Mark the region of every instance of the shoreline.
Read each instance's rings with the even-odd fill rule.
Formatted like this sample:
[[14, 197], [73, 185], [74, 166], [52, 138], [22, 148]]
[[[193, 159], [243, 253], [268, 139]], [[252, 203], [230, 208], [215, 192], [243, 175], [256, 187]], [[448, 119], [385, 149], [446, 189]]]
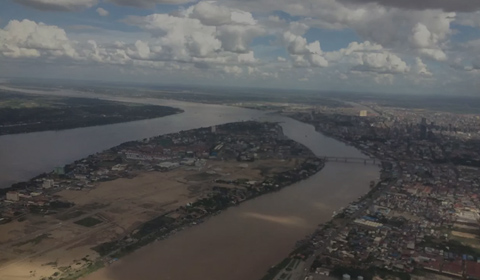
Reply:
[[[294, 249], [280, 262], [272, 266], [264, 275], [260, 280], [272, 280], [277, 278], [284, 269], [288, 270], [292, 261], [297, 260], [297, 256], [301, 262], [306, 260], [305, 256], [312, 254], [315, 256], [318, 253], [309, 251], [309, 247], [315, 237], [321, 232], [332, 226], [336, 220], [340, 220], [344, 219], [348, 221], [353, 221], [353, 219], [343, 217], [343, 207], [342, 212], [334, 214], [327, 222], [318, 225], [316, 229], [310, 234], [306, 238], [300, 239], [296, 242]], [[348, 146], [354, 147], [363, 154], [372, 158], [378, 159], [381, 164], [385, 160], [371, 156], [365, 152], [363, 148], [354, 143], [333, 135], [322, 129], [318, 126], [314, 124], [294, 117], [296, 116], [285, 114], [287, 115], [283, 115], [303, 123], [312, 125], [316, 132], [320, 133], [327, 137], [334, 139]], [[355, 203], [362, 204], [377, 192], [381, 191], [382, 186], [390, 181], [381, 178], [384, 171], [383, 167], [380, 166], [380, 176], [379, 181], [375, 183], [375, 185], [370, 187], [369, 191], [364, 194], [354, 202], [353, 200], [350, 204]], [[306, 255], [301, 255], [301, 254], [306, 252]]]
[[[100, 268], [98, 264], [99, 260], [106, 264], [111, 263], [112, 260], [122, 257], [154, 241], [167, 238], [171, 234], [203, 222], [217, 214], [223, 210], [269, 193], [277, 191], [292, 185], [298, 182], [306, 179], [322, 170], [325, 165], [322, 159], [317, 157], [306, 147], [299, 143], [289, 139], [290, 140], [280, 140], [289, 143], [295, 143], [297, 148], [303, 151], [301, 156], [296, 161], [300, 160], [294, 168], [280, 173], [274, 173], [273, 181], [269, 181], [270, 186], [262, 189], [247, 188], [247, 190], [231, 192], [227, 191], [226, 197], [228, 201], [237, 201], [220, 207], [219, 211], [201, 216], [197, 219], [184, 221], [172, 226], [167, 225], [163, 225], [162, 228], [146, 235], [133, 244], [109, 244], [115, 246], [116, 249], [112, 250], [99, 259], [94, 261], [95, 267]], [[28, 181], [12, 185], [10, 188], [0, 190], [0, 192], [7, 192], [13, 189], [17, 190], [23, 189], [30, 184], [37, 182], [37, 180], [46, 178], [54, 173], [50, 172], [41, 174], [33, 178]], [[148, 221], [137, 227], [140, 231], [151, 222], [155, 224], [159, 221], [164, 224], [163, 219], [169, 218], [168, 215], [173, 211], [169, 211]], [[116, 151], [138, 141], [130, 141], [108, 149], [107, 151]], [[91, 158], [92, 156], [75, 161], [73, 165]], [[208, 129], [206, 128], [200, 128], [185, 132], [186, 133], [194, 131], [195, 132]], [[176, 133], [159, 136], [157, 137], [170, 137]], [[86, 268], [90, 273], [93, 272], [91, 266]], [[239, 196], [244, 198], [239, 201], [234, 198]], [[197, 198], [193, 205], [203, 199]], [[77, 272], [83, 275], [83, 270]], [[59, 192], [54, 188], [54, 193]], [[102, 243], [94, 247], [104, 245]], [[63, 209], [60, 213], [64, 212]]]
[[[280, 191], [285, 188], [287, 188], [299, 182], [307, 179], [321, 171], [325, 166], [325, 162], [321, 161], [321, 163], [318, 167], [313, 173], [309, 173], [308, 177], [301, 178], [284, 185], [280, 185], [274, 189], [245, 198], [245, 199], [234, 204], [232, 204], [221, 210], [217, 212], [205, 215], [200, 217], [198, 221], [193, 222], [189, 221], [172, 228], [169, 228], [168, 231], [158, 233], [147, 237], [149, 241], [145, 243], [143, 243], [139, 246], [135, 246], [133, 250], [127, 246], [120, 247], [120, 252], [109, 253], [106, 257], [110, 257], [110, 259], [105, 261], [111, 264], [113, 259], [115, 261], [133, 253], [138, 250], [154, 242], [155, 242], [167, 239], [168, 237], [191, 227], [198, 225], [215, 216], [221, 214], [221, 212], [229, 209], [233, 207], [239, 206], [245, 202], [253, 200], [259, 197]], [[166, 217], [177, 210], [173, 210], [168, 212], [153, 219], [152, 221], [164, 217]], [[147, 222], [142, 225], [138, 228], [140, 228], [149, 222]]]
[[[111, 125], [129, 123], [147, 120], [149, 120], [167, 117], [176, 115], [181, 114], [185, 112], [184, 110], [172, 107], [169, 108], [179, 109], [178, 110], [180, 111], [169, 114], [161, 116], [155, 117], [150, 117], [132, 120], [124, 120], [116, 122], [110, 122], [92, 125], [79, 126], [75, 126], [64, 128], [54, 129], [38, 130], [34, 130], [26, 132], [10, 133], [4, 134], [0, 134], [0, 137], [12, 135], [21, 135], [37, 133], [46, 132], [57, 132], [61, 131], [79, 129], [83, 128], [96, 127]], [[166, 106], [164, 107], [168, 107], [170, 106]]]

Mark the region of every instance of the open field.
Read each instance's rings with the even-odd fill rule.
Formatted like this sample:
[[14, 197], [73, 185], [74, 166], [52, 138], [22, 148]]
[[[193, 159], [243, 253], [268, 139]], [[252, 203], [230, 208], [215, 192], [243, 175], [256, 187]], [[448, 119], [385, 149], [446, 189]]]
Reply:
[[298, 164], [299, 160], [276, 160], [260, 160], [246, 164], [235, 161], [210, 161], [201, 169], [183, 167], [167, 172], [150, 172], [142, 173], [132, 179], [121, 179], [100, 183], [91, 189], [82, 191], [64, 190], [57, 193], [61, 198], [75, 203], [75, 206], [59, 214], [50, 216], [37, 216], [29, 215], [25, 221], [21, 222], [16, 221], [0, 226], [0, 279], [40, 279], [66, 272], [72, 277], [80, 270], [92, 269], [98, 266], [94, 261], [99, 255], [90, 248], [99, 244], [124, 237], [147, 221], [173, 210], [208, 194], [214, 185], [241, 188], [233, 185], [213, 183], [214, 179], [232, 180], [241, 179], [252, 181], [261, 180], [270, 174], [292, 169]]
[[166, 116], [182, 112], [181, 110], [175, 108], [163, 106], [122, 103], [117, 102], [84, 98], [75, 98], [51, 96], [45, 96], [16, 93], [0, 89], [0, 135], [50, 130], [57, 130], [73, 128], [108, 124], [154, 118]]

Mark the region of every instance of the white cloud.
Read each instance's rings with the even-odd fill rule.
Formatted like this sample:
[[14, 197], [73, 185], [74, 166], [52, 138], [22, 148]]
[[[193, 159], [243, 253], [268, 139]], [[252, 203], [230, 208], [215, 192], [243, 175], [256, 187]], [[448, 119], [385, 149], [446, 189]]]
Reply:
[[144, 42], [140, 40], [139, 40], [135, 42], [134, 46], [126, 48], [126, 53], [130, 58], [138, 60], [156, 60], [161, 57], [161, 54], [162, 50], [161, 46], [156, 46], [152, 48], [150, 48], [150, 46], [148, 42]]
[[96, 9], [96, 12], [101, 16], [108, 16], [109, 14], [110, 13], [106, 10], [100, 7]]
[[433, 75], [428, 69], [426, 64], [421, 60], [422, 59], [418, 57], [414, 60], [416, 61], [415, 70], [416, 74], [417, 74], [424, 77], [432, 77]]
[[329, 61], [337, 63], [344, 63], [351, 66], [352, 71], [371, 72], [382, 74], [402, 74], [410, 71], [410, 67], [397, 55], [385, 49], [380, 45], [367, 41], [362, 43], [354, 42], [350, 43], [348, 47], [340, 50], [326, 53], [325, 56]]
[[216, 5], [214, 2], [206, 1], [201, 1], [197, 5], [191, 6], [189, 10], [187, 10], [186, 15], [200, 20], [201, 23], [205, 25], [219, 26], [220, 25], [232, 23], [232, 14], [230, 9], [226, 7]]
[[245, 53], [249, 51], [249, 46], [252, 42], [255, 37], [261, 36], [265, 34], [265, 30], [259, 26], [227, 25], [217, 27], [217, 34], [218, 38], [222, 43], [222, 48], [227, 51], [238, 53]]
[[342, 0], [340, 1], [355, 3], [367, 3], [372, 2], [377, 3], [381, 5], [397, 7], [413, 10], [436, 9], [440, 9], [448, 11], [471, 11], [480, 10], [480, 3], [476, 0], [464, 0], [460, 1], [442, 0], [426, 0], [422, 1], [412, 0]]
[[74, 58], [78, 56], [73, 46], [73, 44], [68, 38], [64, 30], [56, 26], [52, 26], [27, 20], [19, 21], [11, 20], [4, 29], [0, 29], [0, 55], [7, 57], [17, 58], [28, 57], [38, 57], [43, 56], [51, 58], [67, 57]]
[[[125, 22], [138, 26], [152, 34], [153, 36], [158, 37], [158, 42], [165, 50], [170, 52], [170, 57], [175, 60], [183, 60], [188, 61], [189, 57], [206, 57], [218, 55], [222, 52], [228, 52], [242, 54], [247, 54], [251, 51], [250, 46], [254, 38], [265, 34], [265, 30], [254, 21], [251, 14], [221, 7], [211, 2], [201, 2], [176, 16], [163, 14], [155, 14], [143, 17], [129, 17]], [[240, 57], [238, 61], [245, 61], [245, 58]]]
[[[445, 60], [448, 37], [452, 32], [450, 25], [456, 19], [456, 13], [446, 12], [439, 10], [408, 10], [386, 7], [371, 3], [360, 5], [348, 5], [336, 0], [301, 0], [294, 2], [287, 0], [260, 0], [256, 1], [230, 1], [231, 5], [242, 7], [251, 11], [273, 12], [279, 10], [285, 11], [293, 16], [300, 16], [300, 22], [310, 27], [316, 27], [324, 29], [350, 29], [356, 32], [362, 40], [373, 42], [388, 48], [409, 52], [413, 55], [421, 54], [439, 60]], [[419, 24], [424, 26], [430, 34], [429, 45], [421, 48], [415, 45], [416, 41], [411, 38], [420, 36], [418, 28]], [[287, 24], [279, 18], [271, 17], [268, 21], [269, 26], [281, 26]], [[301, 33], [296, 33], [290, 30], [294, 35], [304, 35]]]
[[129, 17], [126, 22], [140, 27], [150, 32], [158, 38], [156, 43], [160, 45], [164, 50], [164, 54], [173, 60], [179, 60], [188, 61], [190, 57], [205, 57], [213, 55], [220, 50], [222, 43], [216, 37], [216, 27], [212, 26], [205, 26], [197, 19], [176, 17], [165, 14], [155, 14], [144, 17]]
[[41, 10], [58, 11], [75, 11], [93, 7], [98, 4], [98, 0], [13, 0], [16, 2], [26, 6]]
[[225, 73], [237, 75], [241, 74], [243, 72], [242, 68], [241, 68], [237, 66], [224, 66], [223, 70], [224, 70]]
[[244, 64], [252, 64], [257, 62], [258, 60], [254, 57], [254, 53], [255, 52], [251, 51], [250, 52], [242, 54], [239, 54], [237, 57], [238, 62]]
[[378, 53], [363, 53], [360, 57], [360, 63], [351, 68], [356, 71], [364, 71], [391, 74], [405, 73], [409, 71], [407, 64], [396, 55], [391, 53], [385, 52]]
[[[90, 63], [122, 65], [119, 69], [134, 68], [181, 71], [188, 75], [207, 77], [210, 72], [212, 79], [221, 72], [258, 79], [272, 79], [280, 76], [282, 82], [290, 80], [295, 83], [302, 78], [309, 78], [308, 84], [317, 83], [326, 77], [350, 84], [355, 81], [388, 84], [398, 81], [414, 81], [413, 76], [419, 77], [418, 82], [433, 81], [446, 75], [442, 65], [453, 73], [463, 71], [464, 75], [477, 74], [480, 63], [480, 45], [475, 40], [465, 43], [457, 43], [451, 35], [457, 32], [464, 32], [464, 28], [451, 28], [451, 22], [480, 29], [479, 13], [448, 13], [441, 10], [407, 10], [370, 3], [358, 5], [336, 0], [258, 0], [254, 1], [226, 0], [221, 2], [200, 1], [176, 12], [129, 17], [122, 22], [141, 28], [140, 32], [126, 32], [79, 26], [67, 28], [69, 37], [61, 27], [26, 21], [12, 21], [0, 31], [0, 60], [28, 58], [32, 61], [56, 60], [85, 65]], [[322, 48], [326, 42], [316, 39], [309, 30], [313, 27], [350, 31], [359, 37], [359, 42], [353, 42], [340, 50], [325, 52]], [[98, 4], [99, 0], [13, 0], [33, 7], [51, 10], [73, 11], [93, 7]], [[177, 3], [196, 2], [187, 0], [105, 0], [117, 4], [151, 8], [160, 3]], [[434, 77], [427, 65], [432, 59], [436, 60]], [[108, 15], [108, 11], [96, 6], [94, 11], [103, 16]], [[283, 11], [292, 15], [283, 17], [271, 11]], [[257, 43], [252, 44], [256, 38], [266, 36]]]
[[457, 18], [456, 23], [467, 26], [473, 27], [480, 28], [480, 11], [478, 11], [474, 13], [463, 13], [459, 14]]
[[138, 7], [145, 8], [151, 8], [155, 7], [156, 4], [182, 4], [191, 2], [195, 2], [192, 0], [106, 0], [106, 1], [117, 4], [117, 5], [128, 6]]
[[323, 57], [323, 53], [321, 49], [319, 40], [308, 44], [307, 39], [299, 35], [296, 35], [289, 31], [283, 32], [283, 42], [286, 46], [295, 67], [328, 67], [328, 61]]
[[377, 75], [374, 77], [374, 81], [378, 84], [392, 85], [394, 81], [394, 79], [393, 75], [389, 74], [379, 74], [381, 75]]
[[441, 38], [439, 34], [433, 33], [422, 23], [418, 23], [412, 30], [412, 34], [410, 40], [415, 48], [419, 50], [419, 52], [436, 60], [441, 61], [445, 61], [447, 58], [446, 54], [439, 48], [438, 43]]

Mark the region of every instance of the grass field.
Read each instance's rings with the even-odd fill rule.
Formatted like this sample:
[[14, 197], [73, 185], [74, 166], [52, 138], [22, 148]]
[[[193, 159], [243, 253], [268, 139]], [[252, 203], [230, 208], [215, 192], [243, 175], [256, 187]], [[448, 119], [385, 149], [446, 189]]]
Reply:
[[75, 224], [81, 225], [87, 227], [92, 227], [98, 224], [102, 223], [102, 221], [93, 217], [86, 217], [86, 218], [76, 221]]

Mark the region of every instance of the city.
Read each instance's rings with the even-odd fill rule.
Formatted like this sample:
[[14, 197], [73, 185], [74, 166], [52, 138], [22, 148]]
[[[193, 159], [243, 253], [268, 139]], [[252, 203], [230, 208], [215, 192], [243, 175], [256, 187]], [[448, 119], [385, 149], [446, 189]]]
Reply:
[[[479, 203], [478, 197], [480, 152], [479, 148], [480, 134], [476, 128], [479, 116], [400, 109], [372, 106], [370, 110], [356, 111], [351, 108], [319, 110], [303, 108], [304, 113], [290, 109], [283, 114], [314, 125], [319, 131], [356, 147], [367, 154], [382, 161], [381, 180], [369, 194], [335, 214], [333, 220], [322, 226], [307, 240], [301, 243], [300, 252], [296, 251], [290, 257], [303, 259], [305, 265], [296, 266], [301, 270], [303, 266], [308, 271], [297, 279], [317, 279], [316, 275], [330, 275], [372, 278], [375, 273], [409, 279], [411, 273], [425, 271], [462, 279], [480, 279], [480, 247], [478, 243]], [[277, 279], [291, 279], [292, 268], [287, 267]], [[290, 263], [284, 262], [284, 267]]]
[[0, 280], [480, 280], [480, 0], [70, 0], [0, 0]]

